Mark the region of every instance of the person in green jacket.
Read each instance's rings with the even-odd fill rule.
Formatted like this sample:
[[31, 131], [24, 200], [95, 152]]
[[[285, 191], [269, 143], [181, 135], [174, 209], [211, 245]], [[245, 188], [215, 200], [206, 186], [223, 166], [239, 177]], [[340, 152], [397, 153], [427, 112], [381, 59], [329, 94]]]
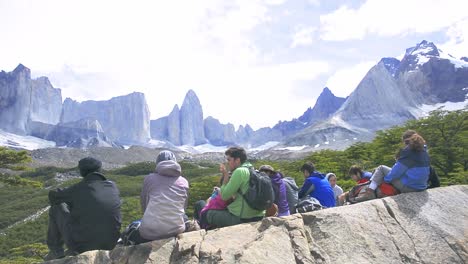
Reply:
[[226, 201], [232, 198], [235, 198], [228, 206], [226, 210], [208, 210], [206, 214], [207, 221], [211, 226], [220, 227], [230, 226], [242, 223], [257, 221], [261, 220], [264, 216], [265, 212], [264, 210], [257, 210], [250, 207], [241, 195], [247, 191], [249, 184], [250, 175], [249, 168], [253, 166], [247, 161], [247, 155], [245, 150], [240, 147], [231, 147], [225, 151], [225, 154], [229, 169], [232, 173], [232, 177], [223, 165], [220, 165], [220, 169], [223, 175], [222, 181], [222, 185], [220, 189], [222, 199]]

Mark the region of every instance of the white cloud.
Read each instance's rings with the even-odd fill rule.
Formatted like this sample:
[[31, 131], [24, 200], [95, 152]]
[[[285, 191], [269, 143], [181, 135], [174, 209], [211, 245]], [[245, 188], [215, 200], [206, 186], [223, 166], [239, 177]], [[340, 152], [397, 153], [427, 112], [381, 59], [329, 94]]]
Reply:
[[362, 62], [356, 65], [349, 67], [344, 68], [337, 71], [329, 78], [326, 85], [333, 92], [335, 96], [344, 97], [348, 96], [355, 89], [366, 74], [377, 62], [366, 61], [368, 62]]
[[468, 16], [466, 9], [466, 5], [463, 1], [453, 0], [400, 0], [390, 1], [368, 0], [357, 9], [353, 9], [346, 6], [342, 6], [333, 12], [325, 15], [320, 16], [321, 28], [320, 27], [321, 38], [325, 40], [338, 41], [357, 39], [362, 39], [369, 34], [381, 36], [402, 36], [412, 33], [427, 33], [439, 31]]
[[307, 46], [313, 43], [314, 41], [314, 36], [313, 36], [317, 29], [316, 27], [298, 27], [295, 32], [293, 36], [293, 40], [290, 46], [292, 48], [294, 48], [298, 46]]
[[314, 6], [320, 6], [320, 0], [308, 0], [309, 3]]
[[449, 40], [445, 43], [437, 46], [442, 50], [449, 53], [459, 59], [459, 58], [464, 56], [468, 58], [468, 46], [466, 41], [468, 40], [468, 18], [466, 18], [457, 22], [450, 27], [447, 31], [446, 35], [448, 36]]

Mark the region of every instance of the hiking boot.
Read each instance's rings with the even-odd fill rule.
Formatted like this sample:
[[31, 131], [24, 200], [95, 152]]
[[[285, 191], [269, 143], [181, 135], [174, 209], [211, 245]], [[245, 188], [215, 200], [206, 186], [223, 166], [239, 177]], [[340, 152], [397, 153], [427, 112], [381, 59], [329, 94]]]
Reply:
[[65, 257], [64, 251], [62, 250], [50, 250], [44, 257], [44, 261], [47, 261], [51, 260], [63, 258]]
[[376, 191], [370, 188], [366, 188], [366, 189], [363, 195], [359, 197], [357, 197], [357, 200], [361, 201], [365, 201], [375, 199], [377, 198], [375, 192]]
[[65, 252], [65, 256], [74, 256], [79, 255], [79, 252], [69, 249], [68, 248]]

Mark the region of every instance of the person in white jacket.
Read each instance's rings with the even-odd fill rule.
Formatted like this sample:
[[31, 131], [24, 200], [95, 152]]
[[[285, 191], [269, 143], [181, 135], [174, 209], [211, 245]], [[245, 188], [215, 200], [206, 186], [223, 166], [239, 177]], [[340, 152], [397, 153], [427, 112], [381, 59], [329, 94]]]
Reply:
[[184, 222], [185, 211], [188, 201], [188, 193], [189, 187], [188, 182], [185, 178], [181, 176], [181, 167], [177, 162], [175, 155], [171, 152], [166, 150], [160, 152], [156, 160], [156, 167], [155, 172], [146, 176], [144, 180], [141, 195], [141, 204], [144, 214], [141, 220], [141, 224], [139, 228], [140, 243], [175, 236], [185, 231], [185, 220]]

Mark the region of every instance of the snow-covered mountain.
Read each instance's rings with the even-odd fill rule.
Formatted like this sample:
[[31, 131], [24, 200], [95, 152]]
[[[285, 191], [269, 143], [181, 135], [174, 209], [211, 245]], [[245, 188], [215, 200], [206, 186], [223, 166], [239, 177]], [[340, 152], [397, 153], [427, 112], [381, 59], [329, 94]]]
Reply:
[[346, 101], [331, 117], [319, 123], [304, 129], [286, 140], [285, 145], [299, 145], [307, 142], [311, 145], [332, 141], [344, 143], [352, 143], [352, 139], [371, 140], [375, 131], [401, 124], [408, 120], [421, 117], [432, 106], [439, 105], [458, 105], [460, 110], [467, 103], [468, 83], [468, 63], [443, 52], [430, 42], [423, 41], [414, 47], [407, 49], [406, 53], [401, 62], [394, 58], [384, 58], [376, 65], [372, 67]]

